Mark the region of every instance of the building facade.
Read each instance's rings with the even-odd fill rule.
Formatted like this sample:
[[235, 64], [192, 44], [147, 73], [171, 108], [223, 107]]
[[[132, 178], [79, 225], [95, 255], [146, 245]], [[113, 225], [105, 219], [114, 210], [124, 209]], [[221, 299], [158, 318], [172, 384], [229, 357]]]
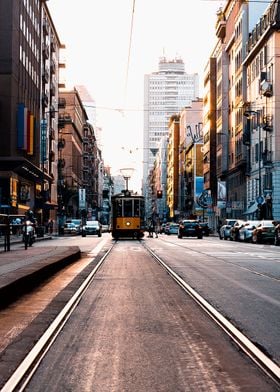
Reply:
[[185, 66], [182, 60], [178, 58], [172, 60], [168, 60], [164, 57], [159, 60], [159, 67], [158, 71], [145, 76], [144, 81], [144, 121], [143, 144], [143, 193], [145, 197], [147, 208], [150, 206], [151, 195], [151, 191], [149, 187], [149, 177], [150, 171], [153, 167], [156, 154], [159, 148], [159, 143], [162, 137], [168, 135], [168, 126], [170, 117], [174, 114], [179, 112], [193, 100], [198, 96], [198, 74], [187, 74], [185, 71]]
[[56, 123], [58, 96], [58, 74], [60, 42], [44, 1], [35, 0], [31, 1], [8, 1], [2, 0], [0, 4], [0, 103], [1, 110], [0, 121], [0, 176], [1, 212], [24, 214], [29, 210], [33, 210], [39, 223], [43, 224], [44, 220], [52, 214], [51, 210], [56, 206], [56, 152], [55, 138], [57, 134], [57, 127]]
[[250, 171], [250, 175], [247, 179], [247, 198], [248, 214], [254, 214], [262, 218], [280, 220], [280, 134], [279, 125], [280, 117], [278, 109], [279, 85], [279, 70], [280, 66], [279, 57], [280, 31], [280, 9], [278, 1], [273, 1], [259, 19], [257, 23], [249, 34], [246, 49], [244, 64], [246, 71], [246, 102], [244, 114], [246, 118], [245, 138], [248, 148]]

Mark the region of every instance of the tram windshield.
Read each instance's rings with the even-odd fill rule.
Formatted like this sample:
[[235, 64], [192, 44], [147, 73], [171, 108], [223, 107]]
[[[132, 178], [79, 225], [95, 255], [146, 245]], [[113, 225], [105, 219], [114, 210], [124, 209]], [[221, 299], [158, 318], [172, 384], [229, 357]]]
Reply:
[[133, 216], [132, 211], [132, 200], [124, 200], [124, 217], [129, 217]]
[[119, 217], [143, 217], [144, 215], [144, 201], [140, 199], [120, 199], [115, 202], [113, 209], [113, 212], [114, 216]]

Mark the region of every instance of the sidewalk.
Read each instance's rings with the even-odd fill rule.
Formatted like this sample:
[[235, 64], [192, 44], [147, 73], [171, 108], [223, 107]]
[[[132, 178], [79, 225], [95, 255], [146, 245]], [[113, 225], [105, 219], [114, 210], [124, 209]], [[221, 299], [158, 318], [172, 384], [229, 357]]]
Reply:
[[[12, 245], [14, 244], [23, 243], [22, 238], [22, 233], [21, 235], [17, 235], [11, 234], [10, 237], [10, 248], [12, 251]], [[37, 237], [36, 235], [36, 241], [48, 240], [53, 239], [51, 238], [57, 235], [55, 234], [46, 234], [42, 237]], [[4, 249], [4, 235], [1, 235], [0, 238], [0, 256]]]
[[[10, 252], [4, 252], [1, 243], [0, 260], [0, 308], [6, 305], [22, 294], [29, 291], [37, 285], [43, 280], [50, 276], [66, 265], [79, 259], [81, 255], [80, 247], [74, 246], [60, 246], [52, 247], [48, 246], [48, 241], [46, 241], [46, 247], [29, 247], [25, 250], [24, 246], [20, 249], [13, 249], [12, 244]], [[47, 240], [52, 239], [49, 237], [44, 237], [39, 240]], [[20, 238], [18, 242], [22, 242]]]

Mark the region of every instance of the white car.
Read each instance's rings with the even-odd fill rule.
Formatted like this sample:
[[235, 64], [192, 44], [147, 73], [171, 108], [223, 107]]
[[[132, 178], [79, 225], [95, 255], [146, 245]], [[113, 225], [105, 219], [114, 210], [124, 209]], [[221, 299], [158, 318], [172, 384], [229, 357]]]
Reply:
[[253, 231], [260, 222], [258, 221], [247, 221], [239, 231], [239, 240], [241, 241], [248, 242], [252, 242], [252, 235]]
[[74, 223], [70, 222], [68, 222], [64, 224], [64, 234], [78, 235], [77, 234], [77, 229]]
[[98, 235], [98, 237], [101, 237], [102, 235], [102, 227], [98, 220], [94, 220], [92, 221], [87, 221], [85, 225], [83, 226], [82, 231], [82, 236], [84, 237], [87, 235]]

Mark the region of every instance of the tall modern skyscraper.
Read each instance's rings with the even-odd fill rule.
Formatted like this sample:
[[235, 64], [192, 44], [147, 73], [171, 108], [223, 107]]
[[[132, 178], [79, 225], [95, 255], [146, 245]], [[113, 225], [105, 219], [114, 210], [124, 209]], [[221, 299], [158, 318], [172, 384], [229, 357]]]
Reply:
[[154, 165], [155, 157], [159, 147], [159, 143], [162, 137], [168, 135], [168, 125], [171, 116], [180, 112], [185, 107], [190, 105], [192, 100], [195, 100], [199, 94], [199, 79], [197, 73], [189, 74], [185, 73], [185, 64], [179, 57], [172, 60], [167, 60], [166, 57], [161, 57], [159, 61], [159, 67], [158, 71], [144, 76], [144, 114], [143, 167], [143, 193], [148, 204], [149, 202], [149, 174]]

